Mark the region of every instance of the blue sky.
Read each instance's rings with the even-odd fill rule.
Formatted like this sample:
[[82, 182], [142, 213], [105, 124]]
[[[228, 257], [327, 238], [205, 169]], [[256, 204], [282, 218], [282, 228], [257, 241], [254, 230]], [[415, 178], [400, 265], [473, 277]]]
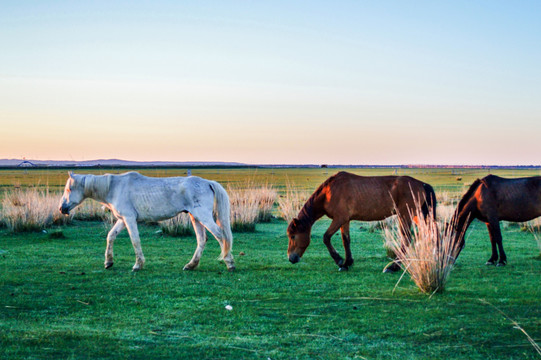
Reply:
[[410, 1], [270, 2], [229, 1], [165, 2], [54, 2], [41, 1], [4, 3], [0, 12], [0, 123], [3, 127], [0, 157], [85, 160], [99, 158], [182, 161], [235, 161], [251, 163], [414, 164], [541, 164], [539, 140], [541, 133], [541, 47], [540, 2], [467, 1], [439, 2]]

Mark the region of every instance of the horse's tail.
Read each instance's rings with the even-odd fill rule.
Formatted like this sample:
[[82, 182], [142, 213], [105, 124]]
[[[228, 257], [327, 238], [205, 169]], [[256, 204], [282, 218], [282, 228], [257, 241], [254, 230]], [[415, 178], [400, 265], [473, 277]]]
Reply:
[[224, 240], [222, 247], [222, 251], [219, 259], [222, 260], [230, 253], [232, 247], [233, 239], [230, 223], [230, 202], [229, 197], [225, 189], [218, 183], [214, 181], [210, 181], [210, 186], [214, 193], [214, 211], [217, 225], [221, 228]]
[[437, 204], [436, 195], [434, 190], [432, 186], [426, 183], [423, 183], [423, 187], [425, 191], [426, 199], [421, 208], [424, 219], [425, 218], [430, 214], [432, 215], [434, 220], [436, 219], [436, 210]]

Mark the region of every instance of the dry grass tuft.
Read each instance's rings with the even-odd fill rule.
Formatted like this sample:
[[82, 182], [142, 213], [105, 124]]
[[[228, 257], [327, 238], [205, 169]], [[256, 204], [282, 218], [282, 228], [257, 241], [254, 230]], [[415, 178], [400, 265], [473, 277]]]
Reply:
[[279, 196], [278, 201], [278, 205], [281, 218], [285, 220], [289, 223], [295, 218], [307, 200], [310, 196], [310, 193], [305, 190], [300, 189], [296, 187], [288, 181], [286, 185], [286, 190], [284, 194]]
[[527, 230], [531, 232], [533, 235], [536, 241], [540, 254], [541, 256], [541, 218], [539, 218], [526, 222], [526, 226]]
[[228, 186], [227, 191], [230, 199], [231, 207], [231, 227], [233, 231], [244, 232], [248, 232], [255, 231], [255, 226], [259, 216], [259, 204], [258, 197], [249, 189], [244, 189], [244, 188]]
[[2, 214], [1, 219], [5, 226], [12, 232], [37, 231], [45, 229], [54, 224], [64, 224], [72, 219], [64, 216], [58, 211], [59, 198], [57, 194], [50, 193], [48, 188], [40, 189], [34, 187], [26, 189], [15, 189], [6, 193], [2, 202]]
[[272, 185], [266, 184], [258, 187], [253, 187], [250, 191], [254, 193], [254, 195], [259, 203], [258, 222], [270, 222], [272, 218], [272, 212], [277, 196], [277, 192]]
[[398, 226], [386, 228], [383, 233], [386, 241], [393, 249], [403, 268], [422, 292], [429, 293], [442, 292], [445, 288], [446, 283], [456, 258], [459, 250], [457, 244], [452, 243], [455, 233], [452, 226], [440, 226], [437, 221], [433, 220], [432, 214], [423, 219], [421, 207], [418, 203], [411, 214], [419, 218], [419, 224], [413, 226], [412, 241], [410, 247], [402, 247], [403, 243], [408, 242], [403, 237], [399, 230]]

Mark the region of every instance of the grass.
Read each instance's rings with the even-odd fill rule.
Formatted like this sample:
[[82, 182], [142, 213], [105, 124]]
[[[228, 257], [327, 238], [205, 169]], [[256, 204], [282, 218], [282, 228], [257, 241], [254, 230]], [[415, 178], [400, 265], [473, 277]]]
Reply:
[[[181, 267], [191, 258], [196, 245], [194, 236], [176, 238], [157, 234], [155, 226], [141, 225], [142, 246], [147, 260], [144, 271], [132, 273], [134, 253], [126, 233], [122, 233], [115, 243], [115, 266], [109, 270], [102, 269], [106, 231], [101, 222], [76, 222], [58, 229], [65, 237], [53, 238], [43, 233], [13, 234], [0, 228], [0, 358], [34, 359], [53, 358], [78, 359], [194, 359], [438, 359], [538, 359], [539, 355], [518, 325], [539, 344], [541, 340], [541, 317], [539, 275], [541, 264], [529, 234], [516, 229], [507, 230], [504, 235], [509, 264], [505, 267], [486, 267], [483, 261], [491, 251], [486, 226], [476, 222], [444, 292], [430, 298], [420, 293], [413, 282], [404, 279], [393, 293], [399, 274], [382, 274], [381, 270], [388, 263], [379, 233], [352, 225], [352, 249], [356, 262], [349, 272], [338, 272], [320, 238], [330, 222], [322, 219], [313, 228], [314, 240], [299, 264], [291, 265], [286, 259], [287, 239], [285, 235], [286, 222], [281, 219], [258, 225], [256, 233], [235, 233], [234, 249], [237, 271], [231, 274], [216, 258], [220, 251], [216, 241], [209, 241], [198, 270], [184, 272]], [[339, 235], [332, 242], [340, 249]]]
[[410, 241], [400, 231], [401, 224], [397, 221], [394, 227], [385, 227], [384, 232], [385, 244], [392, 249], [398, 259], [403, 270], [408, 273], [414, 282], [423, 293], [431, 294], [444, 291], [446, 285], [459, 251], [458, 243], [454, 242], [455, 233], [452, 226], [445, 226], [451, 222], [452, 217], [444, 218], [439, 221], [434, 218], [434, 211], [429, 209], [428, 217], [424, 218], [420, 203], [416, 202], [414, 209], [410, 210], [410, 218], [417, 218], [417, 223], [412, 226], [411, 237], [411, 244], [407, 246], [402, 246]]

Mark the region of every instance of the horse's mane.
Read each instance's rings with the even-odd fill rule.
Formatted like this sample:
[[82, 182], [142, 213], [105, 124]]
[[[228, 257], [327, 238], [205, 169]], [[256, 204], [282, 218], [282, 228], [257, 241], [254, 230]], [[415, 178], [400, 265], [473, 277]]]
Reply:
[[99, 199], [104, 200], [107, 195], [109, 191], [111, 179], [111, 175], [103, 175], [99, 176], [93, 175], [85, 175], [83, 179], [84, 183], [84, 192], [85, 196], [99, 200]]
[[[314, 192], [309, 198], [304, 205], [297, 216], [301, 227], [309, 228], [316, 220], [316, 216], [314, 213], [314, 204], [316, 200], [323, 191], [325, 187], [332, 183], [341, 172], [340, 172], [325, 180]], [[307, 229], [298, 229], [302, 231]]]
[[456, 212], [457, 214], [462, 210], [473, 194], [477, 189], [483, 182], [484, 181], [480, 179], [476, 179], [462, 198], [459, 203], [458, 203]]

